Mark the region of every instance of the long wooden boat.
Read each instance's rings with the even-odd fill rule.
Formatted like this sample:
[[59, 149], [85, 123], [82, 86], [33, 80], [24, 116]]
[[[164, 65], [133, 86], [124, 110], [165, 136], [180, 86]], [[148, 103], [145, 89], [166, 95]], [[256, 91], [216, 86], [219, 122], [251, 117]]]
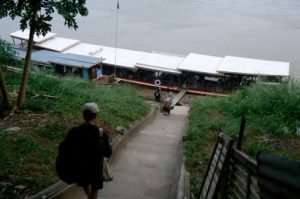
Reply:
[[[51, 67], [60, 74], [67, 74], [71, 73], [76, 74], [87, 80], [96, 80], [103, 76], [115, 76], [121, 81], [159, 88], [171, 88], [180, 90], [185, 89], [192, 93], [204, 95], [225, 95], [244, 86], [249, 85], [259, 77], [268, 81], [278, 82], [289, 78], [289, 62], [282, 62], [229, 56], [219, 57], [206, 55], [195, 53], [190, 53], [186, 56], [178, 55], [174, 55], [158, 52], [148, 52], [124, 49], [84, 43], [73, 39], [58, 37], [56, 33], [48, 33], [47, 35], [34, 38], [35, 45], [32, 55], [32, 62], [40, 66], [46, 66]], [[15, 44], [15, 39], [21, 40], [21, 45], [16, 50], [18, 57], [24, 59], [26, 52], [23, 48], [29, 36], [28, 31], [17, 31], [10, 34]]]

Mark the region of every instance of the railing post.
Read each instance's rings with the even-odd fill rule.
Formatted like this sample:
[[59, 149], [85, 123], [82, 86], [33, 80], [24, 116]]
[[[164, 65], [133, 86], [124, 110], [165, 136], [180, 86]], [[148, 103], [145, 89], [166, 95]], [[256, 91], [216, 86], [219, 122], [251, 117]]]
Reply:
[[249, 199], [250, 195], [251, 182], [251, 178], [252, 172], [249, 168], [248, 170], [247, 179], [246, 189], [246, 193], [245, 198], [248, 199]]
[[202, 189], [204, 188], [205, 181], [208, 175], [210, 167], [211, 164], [216, 151], [218, 146], [219, 141], [221, 140], [220, 136], [219, 135], [217, 142], [215, 146], [212, 155], [211, 153], [211, 157], [209, 161], [209, 162], [205, 175], [203, 179], [203, 181], [201, 185], [200, 189], [198, 193], [197, 199], [200, 199], [202, 193]]

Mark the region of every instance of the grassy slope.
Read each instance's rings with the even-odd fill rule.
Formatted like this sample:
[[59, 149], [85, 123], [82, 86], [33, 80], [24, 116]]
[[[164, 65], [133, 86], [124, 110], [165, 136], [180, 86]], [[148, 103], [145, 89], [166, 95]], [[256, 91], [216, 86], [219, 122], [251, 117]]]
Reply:
[[[54, 164], [57, 151], [58, 144], [64, 137], [71, 126], [80, 124], [82, 122], [80, 109], [82, 104], [92, 101], [97, 103], [100, 107], [101, 111], [99, 115], [101, 119], [100, 123], [112, 128], [119, 126], [127, 127], [132, 123], [149, 112], [149, 105], [144, 102], [137, 94], [133, 88], [128, 86], [100, 86], [75, 78], [62, 78], [51, 76], [45, 76], [49, 74], [42, 71], [36, 71], [30, 78], [28, 90], [28, 99], [23, 110], [20, 111], [7, 121], [2, 121], [0, 125], [2, 129], [13, 126], [21, 127], [21, 131], [14, 133], [0, 132], [0, 181], [12, 183], [12, 185], [0, 185], [0, 197], [23, 197], [39, 191], [57, 180]], [[12, 93], [18, 91], [18, 87], [20, 80], [20, 75], [16, 74], [6, 74], [6, 78], [9, 88]], [[14, 193], [13, 187], [20, 184], [29, 187], [23, 191]], [[36, 97], [32, 98], [36, 94], [44, 94], [58, 97], [57, 100], [41, 97]]]
[[245, 114], [247, 118], [247, 122], [245, 132], [245, 139], [243, 145], [243, 151], [255, 158], [258, 151], [270, 152], [287, 158], [300, 160], [300, 154], [299, 150], [300, 144], [300, 137], [295, 135], [296, 127], [300, 127], [300, 84], [291, 83], [290, 85], [285, 84], [278, 86], [255, 85], [245, 89], [229, 97], [224, 98], [202, 97], [193, 101], [189, 118], [188, 138], [185, 145], [186, 165], [191, 174], [192, 191], [196, 194], [198, 190], [216, 140], [218, 134], [221, 130], [237, 140], [241, 116]]

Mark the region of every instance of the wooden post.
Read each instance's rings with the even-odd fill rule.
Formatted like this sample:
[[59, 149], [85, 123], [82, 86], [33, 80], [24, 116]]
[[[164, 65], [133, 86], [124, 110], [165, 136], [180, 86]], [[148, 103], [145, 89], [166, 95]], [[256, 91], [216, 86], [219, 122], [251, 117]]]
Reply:
[[209, 162], [205, 175], [203, 179], [203, 181], [201, 185], [200, 189], [198, 193], [197, 199], [200, 199], [202, 193], [202, 189], [204, 188], [205, 181], [207, 177], [209, 172], [210, 166], [212, 163], [212, 161], [218, 146], [219, 141], [220, 143], [221, 138], [219, 135], [218, 139], [217, 144], [216, 142], [212, 155], [211, 153], [211, 157], [209, 161]]
[[237, 146], [237, 149], [240, 150], [241, 150], [243, 137], [244, 137], [244, 132], [246, 121], [246, 119], [244, 115], [243, 115], [241, 119], [241, 121], [239, 135]]
[[251, 192], [250, 187], [251, 189], [251, 178], [252, 172], [249, 168], [248, 170], [247, 179], [246, 189], [246, 193], [245, 198], [248, 199], [249, 199]]
[[[229, 164], [229, 155], [231, 152], [232, 143], [233, 143], [232, 139], [222, 133], [220, 133], [216, 144], [208, 165], [205, 176], [198, 194], [197, 199], [208, 198], [214, 198], [212, 199], [218, 198], [220, 191], [221, 191], [220, 186], [222, 182], [221, 181], [226, 173], [226, 169]], [[221, 157], [223, 156], [224, 158]]]

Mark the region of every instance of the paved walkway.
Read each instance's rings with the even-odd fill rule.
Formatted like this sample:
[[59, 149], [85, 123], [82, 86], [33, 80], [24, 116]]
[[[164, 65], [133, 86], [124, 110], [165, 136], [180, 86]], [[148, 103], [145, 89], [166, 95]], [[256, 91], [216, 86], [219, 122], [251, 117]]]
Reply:
[[[179, 166], [179, 161], [181, 158], [182, 136], [185, 130], [187, 121], [188, 108], [183, 106], [178, 106], [172, 111], [170, 116], [168, 116], [158, 113], [152, 123], [148, 124], [141, 130], [133, 135], [122, 145], [120, 150], [114, 156], [112, 163], [112, 167], [114, 175], [114, 180], [111, 182], [104, 183], [104, 189], [99, 192], [99, 198], [104, 199], [168, 199], [172, 190], [172, 186], [174, 182], [176, 172]], [[85, 198], [84, 193], [75, 186], [74, 188], [58, 198]]]

